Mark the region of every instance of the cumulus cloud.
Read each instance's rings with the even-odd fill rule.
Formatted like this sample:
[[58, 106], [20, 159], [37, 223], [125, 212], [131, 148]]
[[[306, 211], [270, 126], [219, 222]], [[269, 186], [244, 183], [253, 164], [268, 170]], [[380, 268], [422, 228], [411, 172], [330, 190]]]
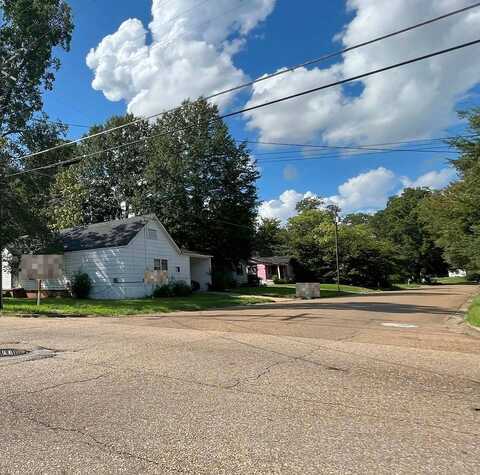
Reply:
[[[379, 167], [351, 178], [339, 186], [337, 194], [325, 198], [325, 202], [338, 204], [344, 213], [363, 211], [368, 212], [383, 208], [390, 197], [401, 193], [406, 187], [427, 187], [433, 189], [440, 189], [448, 185], [456, 176], [455, 170], [451, 168], [446, 168], [436, 171], [432, 171], [424, 174], [415, 179], [397, 176], [394, 172], [383, 167]], [[303, 193], [290, 189], [282, 193], [278, 199], [263, 202], [260, 207], [259, 213], [261, 217], [277, 218], [283, 221], [297, 214], [295, 207], [300, 200], [306, 197], [318, 196], [311, 192]]]
[[328, 201], [338, 204], [344, 212], [352, 211], [362, 209], [376, 209], [384, 206], [389, 196], [393, 194], [398, 185], [398, 179], [393, 172], [383, 167], [375, 169], [351, 178], [338, 187], [338, 194], [328, 198]]
[[[476, 61], [476, 49], [472, 47], [374, 76], [357, 82], [353, 92], [351, 87], [334, 88], [247, 113], [248, 128], [258, 131], [262, 140], [269, 141], [281, 139], [290, 141], [320, 139], [330, 144], [381, 142], [392, 140], [422, 138], [438, 133], [456, 120], [455, 105], [480, 79], [480, 62]], [[304, 68], [254, 85], [249, 106], [369, 71], [474, 39], [475, 33], [480, 30], [480, 11], [476, 9], [402, 35], [345, 54], [339, 62], [329, 67]], [[337, 37], [346, 47], [467, 5], [469, 0], [393, 0], [380, 2], [376, 0], [348, 0], [347, 5], [354, 14], [353, 19]]]
[[407, 177], [402, 177], [402, 182], [405, 188], [408, 187], [413, 188], [420, 187], [424, 187], [432, 189], [440, 189], [446, 186], [455, 179], [457, 175], [456, 171], [452, 168], [445, 168], [438, 171], [431, 171], [422, 175], [415, 180], [411, 180]]
[[[98, 46], [90, 51], [86, 60], [88, 65], [94, 72], [93, 88], [103, 92], [106, 98], [112, 101], [126, 100], [129, 112], [141, 116], [147, 116], [177, 105], [186, 99], [206, 95], [235, 86], [247, 79], [247, 75], [233, 64], [233, 55], [241, 49], [246, 35], [272, 12], [276, 0], [218, 0], [214, 2], [190, 0], [177, 0], [173, 2], [152, 0], [152, 20], [147, 30], [139, 19], [129, 19], [122, 23], [116, 32], [105, 37]], [[221, 96], [217, 102], [222, 106], [232, 99], [233, 95]], [[153, 37], [151, 43], [146, 42], [148, 33]]]
[[291, 189], [283, 192], [278, 199], [264, 201], [260, 206], [259, 211], [259, 215], [264, 218], [276, 218], [284, 221], [297, 214], [296, 209], [295, 208], [298, 202], [307, 197], [312, 197], [316, 196], [313, 192], [300, 193]]

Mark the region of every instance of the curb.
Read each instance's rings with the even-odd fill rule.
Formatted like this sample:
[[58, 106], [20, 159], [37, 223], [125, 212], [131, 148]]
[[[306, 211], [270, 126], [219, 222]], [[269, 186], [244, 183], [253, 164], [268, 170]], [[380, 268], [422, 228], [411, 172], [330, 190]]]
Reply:
[[4, 313], [0, 315], [0, 317], [28, 318], [56, 318], [60, 319], [73, 318], [85, 318], [94, 317], [97, 315], [77, 314], [64, 314], [58, 313], [60, 314], [52, 313], [48, 314], [48, 313], [43, 314], [35, 313]]
[[469, 328], [478, 332], [480, 332], [480, 327], [474, 326], [467, 321], [465, 319], [464, 322]]

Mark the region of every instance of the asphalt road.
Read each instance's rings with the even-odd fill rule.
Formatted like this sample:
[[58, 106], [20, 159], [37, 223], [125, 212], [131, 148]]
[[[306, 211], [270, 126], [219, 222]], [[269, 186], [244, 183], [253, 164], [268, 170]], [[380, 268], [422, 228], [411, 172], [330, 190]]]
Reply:
[[480, 333], [465, 327], [458, 310], [478, 288], [471, 286], [444, 286], [418, 290], [307, 302], [285, 302], [242, 309], [142, 317], [48, 319], [0, 318], [0, 348], [22, 348], [34, 350], [26, 356], [0, 359], [0, 473], [210, 473], [376, 473], [472, 473], [480, 473]]

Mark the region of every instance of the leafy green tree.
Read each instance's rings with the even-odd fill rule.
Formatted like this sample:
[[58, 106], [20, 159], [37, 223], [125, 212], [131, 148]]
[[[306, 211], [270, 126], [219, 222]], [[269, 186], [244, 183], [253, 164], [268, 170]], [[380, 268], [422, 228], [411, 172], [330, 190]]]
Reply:
[[352, 225], [369, 224], [371, 219], [372, 215], [360, 212], [356, 213], [351, 213], [346, 215], [343, 219], [343, 223], [346, 224]]
[[328, 211], [318, 208], [320, 202], [314, 206], [309, 206], [301, 207], [302, 211], [297, 215], [289, 219], [286, 228], [286, 241], [288, 250], [288, 254], [292, 255], [302, 266], [301, 275], [297, 275], [297, 279], [318, 280], [328, 280], [333, 278], [335, 271], [335, 263], [330, 262], [326, 255], [326, 248], [319, 243], [319, 238], [326, 229], [333, 229], [333, 223], [331, 215]]
[[[387, 240], [378, 238], [369, 226], [364, 224], [352, 225], [341, 223], [338, 229], [339, 249], [339, 261], [340, 279], [342, 283], [373, 288], [383, 288], [389, 286], [395, 269], [395, 263], [394, 246]], [[334, 224], [328, 223], [319, 229], [317, 240], [324, 253], [324, 259], [330, 271], [324, 276], [332, 280], [335, 268], [335, 253]]]
[[62, 0], [0, 0], [0, 15], [2, 22], [0, 29], [0, 180], [2, 206], [1, 215], [0, 250], [20, 236], [26, 234], [43, 239], [49, 231], [44, 218], [52, 172], [23, 175], [7, 179], [6, 175], [39, 164], [45, 165], [58, 158], [56, 152], [24, 160], [18, 157], [57, 144], [66, 130], [62, 125], [49, 122], [45, 114], [34, 115], [42, 111], [42, 92], [52, 89], [56, 72], [61, 64], [55, 54], [58, 47], [68, 51], [73, 27], [69, 6]]
[[[395, 261], [392, 244], [386, 239], [379, 239], [367, 224], [353, 224], [340, 221], [338, 227], [340, 281], [344, 283], [369, 287], [387, 287], [395, 267]], [[305, 277], [321, 281], [334, 282], [336, 271], [335, 230], [334, 219], [339, 210], [335, 208], [320, 208], [305, 206], [300, 213], [288, 221], [287, 228], [287, 240], [290, 251], [304, 267]]]
[[305, 211], [315, 210], [319, 208], [324, 204], [324, 200], [322, 198], [314, 196], [308, 196], [300, 200], [296, 205], [296, 211], [300, 213], [304, 212]]
[[285, 231], [279, 219], [271, 218], [261, 218], [257, 226], [255, 240], [254, 250], [258, 256], [267, 257], [277, 255], [282, 255], [286, 253], [285, 244]]
[[136, 194], [140, 191], [147, 160], [148, 142], [145, 138], [152, 133], [152, 126], [147, 121], [139, 120], [127, 127], [121, 127], [136, 120], [131, 114], [120, 117], [112, 117], [104, 125], [91, 127], [87, 135], [94, 135], [109, 129], [115, 129], [110, 132], [92, 137], [71, 150], [74, 155], [88, 157], [78, 163], [69, 167], [57, 175], [51, 192], [57, 203], [51, 209], [52, 222], [55, 228], [59, 229], [124, 218], [135, 212], [134, 204], [137, 200]]
[[[131, 126], [120, 128], [85, 141], [77, 147], [75, 154], [88, 157], [58, 174], [52, 191], [57, 203], [52, 212], [53, 222], [57, 229], [121, 218], [134, 214], [156, 214], [180, 245], [214, 255], [218, 266], [233, 264], [250, 256], [254, 243], [257, 212], [256, 181], [259, 175], [244, 144], [238, 146], [230, 135], [226, 124], [220, 120], [217, 107], [204, 100], [185, 102], [181, 108], [163, 115], [156, 123], [138, 120]], [[93, 128], [90, 133], [95, 133], [134, 121], [133, 116], [111, 118], [106, 124]]]
[[415, 281], [420, 282], [424, 276], [443, 275], [447, 272], [447, 266], [442, 256], [442, 251], [435, 243], [431, 233], [425, 225], [420, 215], [426, 199], [433, 194], [430, 190], [423, 188], [407, 188], [401, 195], [390, 198], [385, 209], [375, 214], [371, 220], [371, 224], [376, 234], [380, 238], [389, 240], [394, 244], [400, 265], [398, 269], [399, 278], [406, 279], [411, 278]]
[[194, 102], [186, 101], [181, 108], [163, 115], [155, 125], [155, 137], [149, 142], [148, 161], [141, 186], [141, 191], [137, 196], [136, 208], [140, 213], [156, 213], [180, 245], [212, 254], [218, 268], [248, 258], [251, 254], [255, 236], [255, 223], [257, 215], [257, 195], [256, 184], [259, 174], [244, 144], [238, 146], [230, 134], [227, 126], [219, 117], [218, 108], [202, 99]]
[[457, 171], [459, 178], [448, 187], [426, 198], [421, 215], [423, 223], [435, 238], [435, 243], [443, 249], [444, 255], [450, 266], [455, 269], [464, 269], [471, 273], [480, 271], [480, 126], [480, 108], [474, 108], [459, 115], [468, 120], [471, 137], [460, 137], [450, 141], [451, 145], [457, 148], [460, 153], [459, 158], [451, 162]]

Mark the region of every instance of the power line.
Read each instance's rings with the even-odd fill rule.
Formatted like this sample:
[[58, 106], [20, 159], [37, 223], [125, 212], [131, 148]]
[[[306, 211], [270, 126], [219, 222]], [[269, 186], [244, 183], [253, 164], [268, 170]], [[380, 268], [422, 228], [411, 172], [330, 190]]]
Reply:
[[[296, 144], [288, 143], [266, 142], [261, 142], [262, 144], [273, 145], [280, 145], [293, 147], [306, 148], [310, 148], [330, 150], [349, 150], [384, 151], [407, 152], [418, 152], [429, 153], [436, 152], [453, 153], [457, 152], [449, 150], [445, 151], [443, 150], [421, 149], [420, 148], [414, 149], [405, 149], [395, 148], [391, 149], [387, 148], [375, 148], [367, 146], [341, 146], [313, 144]], [[260, 142], [249, 141], [247, 139], [246, 143], [260, 143]], [[280, 152], [283, 153], [288, 153], [286, 152]]]
[[451, 52], [480, 43], [480, 39], [479, 39], [468, 42], [435, 52], [418, 57], [365, 73], [328, 84], [276, 99], [260, 104], [247, 107], [241, 110], [223, 115], [223, 118], [227, 118], [238, 114], [252, 111], [261, 108], [283, 102], [291, 99], [296, 98], [326, 89], [330, 87], [341, 85], [371, 76], [391, 70], [444, 54]]
[[354, 153], [347, 155], [342, 155], [338, 153], [325, 154], [309, 156], [299, 157], [301, 158], [288, 157], [257, 159], [257, 162], [262, 165], [265, 164], [270, 164], [290, 162], [302, 163], [303, 164], [313, 161], [324, 159], [340, 159], [359, 156], [361, 157], [382, 156], [386, 154], [390, 154], [393, 152], [389, 150], [384, 152], [376, 152]]
[[[480, 6], [480, 2], [471, 5], [416, 24], [358, 44], [338, 51], [327, 54], [315, 59], [310, 60], [289, 68], [276, 72], [219, 92], [210, 95], [205, 97], [206, 100], [210, 100], [225, 94], [231, 93], [251, 86], [259, 82], [267, 80], [289, 72], [292, 72], [300, 68], [321, 62], [354, 50], [404, 33], [444, 19], [464, 12]], [[16, 158], [22, 160], [43, 154], [57, 149], [66, 147], [108, 133], [128, 127], [145, 120], [149, 120], [179, 109], [181, 105], [168, 110], [153, 114], [144, 118], [139, 118], [127, 123], [73, 140], [50, 148]], [[344, 80], [341, 84], [348, 82], [350, 80]], [[228, 117], [236, 114], [235, 112], [225, 117]], [[366, 76], [361, 75], [356, 78], [366, 77]], [[244, 111], [253, 110], [254, 109], [248, 109]], [[444, 52], [449, 52], [445, 49]], [[372, 72], [370, 75], [376, 73]]]
[[[213, 121], [218, 121], [254, 110], [269, 106], [317, 92], [343, 84], [347, 83], [395, 69], [411, 64], [465, 48], [480, 43], [480, 38], [448, 48], [404, 61], [348, 78], [337, 81], [283, 97], [266, 102], [248, 107], [232, 112], [225, 114], [214, 119]], [[44, 166], [22, 171], [8, 175], [13, 176], [22, 175], [37, 170], [43, 170], [54, 167], [73, 163], [93, 155], [91, 154], [78, 157]], [[154, 137], [155, 136], [147, 136], [127, 144], [121, 144], [106, 150], [101, 150], [93, 154], [97, 154], [106, 151], [116, 150]], [[194, 125], [181, 129], [177, 129], [176, 131], [189, 129]], [[156, 134], [160, 136], [166, 134]]]
[[[428, 151], [434, 153], [439, 153], [443, 152], [448, 153], [453, 153], [449, 150], [439, 149], [426, 150], [425, 148], [429, 145], [433, 145], [433, 142], [444, 142], [450, 140], [462, 138], [468, 139], [471, 138], [479, 137], [480, 134], [464, 134], [466, 135], [446, 136], [437, 138], [423, 139], [415, 139], [400, 141], [386, 142], [382, 143], [366, 144], [349, 147], [353, 149], [363, 149], [369, 147], [377, 147], [392, 146], [400, 144], [407, 144], [419, 147], [414, 150], [407, 150], [410, 151]], [[326, 149], [334, 148], [336, 147], [323, 144], [318, 144], [306, 143], [306, 144], [265, 141], [251, 140], [246, 138], [244, 139], [234, 139], [238, 143], [245, 143], [257, 145], [280, 146], [287, 146], [292, 148], [284, 150], [276, 150], [269, 152], [253, 152], [256, 158], [258, 156], [291, 154], [298, 153], [298, 148], [313, 148], [322, 147]], [[381, 150], [390, 151], [388, 150], [399, 151], [399, 149], [382, 148]]]
[[[225, 114], [214, 119], [210, 122], [218, 121], [265, 107], [324, 90], [333, 87], [344, 84], [375, 75], [424, 60], [455, 51], [480, 43], [480, 38], [448, 48], [424, 55], [381, 68], [365, 73], [337, 81], [294, 94], [251, 106], [229, 113]], [[122, 144], [106, 150], [101, 150], [92, 154], [82, 156], [32, 169], [24, 170], [7, 176], [17, 176], [37, 170], [42, 170], [54, 167], [77, 162], [92, 155], [121, 148], [138, 143], [154, 136], [150, 135], [137, 140], [128, 144]], [[174, 131], [186, 130], [195, 126], [193, 125], [186, 127]], [[166, 135], [164, 133], [156, 135]], [[37, 153], [30, 156], [38, 155]]]

